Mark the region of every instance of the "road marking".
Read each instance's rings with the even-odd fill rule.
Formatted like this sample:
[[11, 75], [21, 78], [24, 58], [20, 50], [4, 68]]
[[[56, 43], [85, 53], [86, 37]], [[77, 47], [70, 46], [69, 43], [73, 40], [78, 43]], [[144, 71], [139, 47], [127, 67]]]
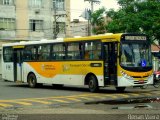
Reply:
[[[152, 93], [142, 93], [143, 91], [140, 93], [141, 92], [137, 93], [138, 92], [130, 93], [126, 93], [118, 94], [120, 93], [114, 94], [110, 94], [98, 93], [82, 94], [77, 95], [61, 96], [46, 97], [42, 98], [30, 98], [22, 99], [6, 100], [0, 100], [0, 107], [13, 107], [15, 102], [15, 104], [25, 105], [28, 106], [28, 105], [32, 105], [32, 102], [44, 104], [53, 104], [53, 100], [54, 101], [62, 103], [73, 103], [73, 101], [78, 102], [85, 100], [90, 100], [107, 99], [105, 100], [110, 99], [118, 99], [119, 97], [124, 98], [128, 98], [134, 96], [138, 97], [145, 96], [151, 96], [154, 94]], [[160, 93], [154, 93], [155, 96], [155, 94], [159, 95]]]
[[33, 105], [31, 103], [25, 102], [20, 101], [20, 99], [18, 100], [0, 100], [0, 104], [1, 102], [6, 103], [14, 103], [24, 105]]
[[0, 107], [13, 107], [13, 105], [8, 104], [0, 103]]
[[153, 96], [151, 95], [153, 94], [147, 93], [141, 93], [141, 95]]
[[44, 101], [32, 99], [29, 99], [24, 101], [27, 101], [39, 103], [46, 104], [53, 104], [50, 102]]
[[160, 91], [155, 91], [152, 93], [156, 94], [160, 94]]
[[11, 103], [21, 104], [22, 105], [27, 105], [25, 106], [33, 105], [31, 103], [19, 101], [11, 101]]
[[94, 100], [92, 98], [84, 97], [77, 97], [80, 98], [87, 100]]
[[93, 97], [101, 99], [106, 99], [106, 97], [102, 96], [94, 95], [89, 97], [93, 98], [91, 97]]
[[115, 94], [126, 98], [130, 97], [128, 96], [130, 95], [122, 94]]
[[116, 98], [114, 99], [119, 98], [117, 96], [113, 95], [103, 95], [105, 96], [113, 98]]
[[65, 98], [71, 100], [79, 102], [82, 100], [75, 98], [71, 97], [67, 97]]
[[139, 96], [141, 95], [135, 93], [131, 93], [128, 95]]
[[50, 99], [50, 100], [63, 103], [70, 103], [70, 102], [62, 100], [56, 99]]

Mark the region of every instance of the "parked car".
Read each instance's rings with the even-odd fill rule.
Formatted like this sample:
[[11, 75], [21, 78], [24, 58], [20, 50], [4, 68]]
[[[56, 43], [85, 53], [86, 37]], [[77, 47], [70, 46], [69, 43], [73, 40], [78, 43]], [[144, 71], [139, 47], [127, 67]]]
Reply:
[[160, 70], [158, 71], [154, 71], [154, 80], [160, 80]]

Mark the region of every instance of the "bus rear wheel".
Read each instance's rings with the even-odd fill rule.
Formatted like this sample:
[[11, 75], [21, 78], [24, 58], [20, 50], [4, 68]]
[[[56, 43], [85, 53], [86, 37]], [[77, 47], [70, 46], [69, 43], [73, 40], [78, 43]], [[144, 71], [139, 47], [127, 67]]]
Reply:
[[93, 75], [92, 74], [89, 78], [89, 80], [88, 84], [90, 92], [97, 92], [99, 89], [97, 80], [95, 76]]
[[27, 79], [29, 87], [34, 88], [37, 86], [37, 81], [36, 76], [32, 73], [30, 74], [29, 74]]

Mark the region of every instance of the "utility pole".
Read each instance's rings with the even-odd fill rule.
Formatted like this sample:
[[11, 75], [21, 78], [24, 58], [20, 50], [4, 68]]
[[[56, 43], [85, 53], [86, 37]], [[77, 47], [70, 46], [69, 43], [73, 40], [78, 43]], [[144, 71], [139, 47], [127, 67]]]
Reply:
[[53, 6], [54, 8], [54, 27], [53, 31], [54, 29], [53, 34], [54, 34], [53, 39], [56, 39], [59, 31], [56, 31], [60, 28], [59, 27], [57, 23], [57, 20], [61, 17], [68, 16], [65, 14], [57, 14], [57, 10], [56, 3], [57, 0], [54, 0]]
[[56, 0], [55, 0], [53, 4], [55, 5], [53, 5], [54, 7], [54, 32], [53, 30], [54, 35], [54, 39], [58, 38], [57, 37], [57, 21], [56, 17], [57, 11], [56, 4]]
[[[94, 3], [98, 4], [97, 3], [99, 4], [100, 2], [100, 0], [84, 0], [84, 2], [87, 1], [90, 3], [91, 3], [91, 8], [90, 15], [93, 13], [94, 9]], [[93, 26], [91, 24], [90, 26], [90, 35], [92, 35], [92, 30]], [[91, 15], [90, 17], [90, 25], [91, 23]]]

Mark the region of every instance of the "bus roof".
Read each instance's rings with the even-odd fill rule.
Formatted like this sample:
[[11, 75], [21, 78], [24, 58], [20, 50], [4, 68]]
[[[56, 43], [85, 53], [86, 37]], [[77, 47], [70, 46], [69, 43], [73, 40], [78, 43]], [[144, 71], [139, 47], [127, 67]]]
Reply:
[[24, 41], [12, 43], [7, 43], [1, 45], [3, 46], [19, 46], [37, 44], [53, 43], [66, 42], [83, 41], [98, 40], [106, 40], [107, 42], [107, 38], [109, 42], [109, 40], [120, 41], [120, 36], [121, 38], [122, 33], [118, 33], [120, 34], [106, 34], [96, 35], [83, 37], [63, 38], [59, 38], [51, 40], [45, 40], [45, 39], [34, 41]]
[[57, 38], [59, 39], [49, 40], [45, 40], [45, 39], [34, 41], [24, 41], [12, 43], [7, 43], [1, 45], [3, 46], [11, 46], [24, 45], [30, 45], [39, 44], [52, 43], [64, 42], [64, 39], [62, 38]]
[[122, 33], [117, 34], [113, 34], [109, 33], [110, 34], [107, 33], [105, 34], [96, 35], [83, 37], [69, 38], [65, 38], [64, 41], [65, 42], [77, 41], [81, 41], [94, 40], [100, 40], [109, 39], [113, 39], [117, 41], [120, 41], [120, 35], [121, 37]]

